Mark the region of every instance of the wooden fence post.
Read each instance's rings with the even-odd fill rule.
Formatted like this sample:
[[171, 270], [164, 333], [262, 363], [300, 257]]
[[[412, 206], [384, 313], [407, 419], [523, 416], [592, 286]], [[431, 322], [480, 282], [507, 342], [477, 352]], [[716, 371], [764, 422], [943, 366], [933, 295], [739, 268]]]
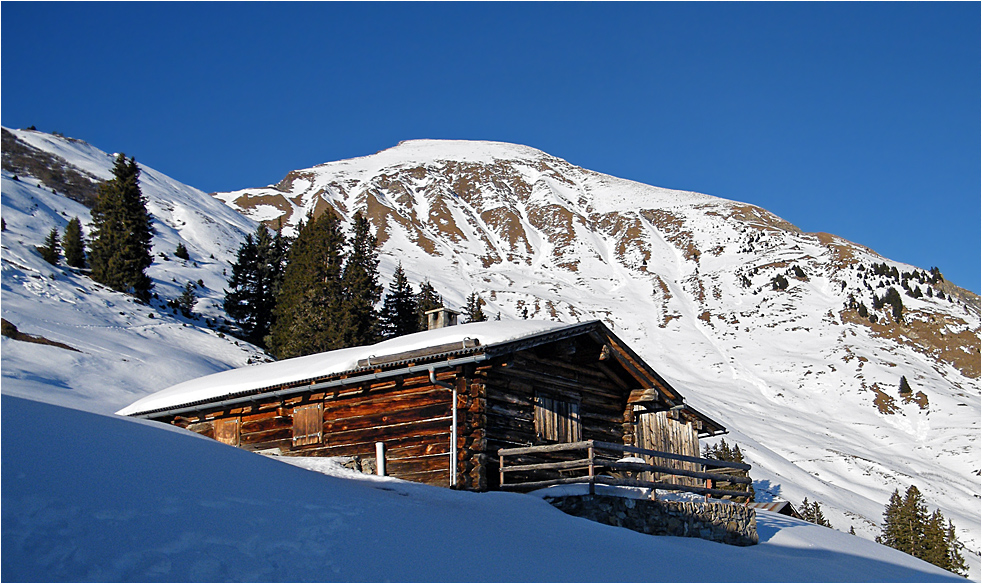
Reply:
[[503, 486], [505, 482], [504, 459], [504, 455], [499, 454], [499, 478], [500, 476], [499, 488]]
[[594, 457], [594, 449], [592, 441], [588, 447], [588, 466], [589, 488], [589, 493], [591, 496], [595, 494], [595, 480]]

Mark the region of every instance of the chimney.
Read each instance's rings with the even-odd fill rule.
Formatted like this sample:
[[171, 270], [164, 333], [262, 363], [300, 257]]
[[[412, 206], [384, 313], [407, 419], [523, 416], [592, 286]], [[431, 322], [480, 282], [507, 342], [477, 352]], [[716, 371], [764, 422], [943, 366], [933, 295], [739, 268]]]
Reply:
[[427, 330], [431, 330], [457, 325], [457, 317], [460, 313], [450, 308], [442, 307], [425, 312], [427, 320]]

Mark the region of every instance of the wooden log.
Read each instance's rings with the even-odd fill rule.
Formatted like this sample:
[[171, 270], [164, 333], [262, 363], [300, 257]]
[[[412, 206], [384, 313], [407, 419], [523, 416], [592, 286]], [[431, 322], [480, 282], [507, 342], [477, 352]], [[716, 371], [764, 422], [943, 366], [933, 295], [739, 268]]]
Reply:
[[594, 446], [599, 449], [608, 451], [621, 452], [628, 452], [653, 456], [701, 464], [708, 466], [732, 468], [744, 470], [749, 470], [753, 467], [748, 464], [687, 456], [664, 452], [650, 450], [626, 445], [595, 441]]
[[583, 383], [590, 383], [602, 385], [614, 391], [613, 385], [602, 371], [587, 366], [534, 354], [530, 351], [522, 351], [516, 357], [515, 362], [527, 370], [562, 372], [564, 378]]
[[292, 441], [293, 435], [293, 429], [292, 424], [284, 428], [275, 428], [263, 431], [244, 433], [240, 434], [240, 445], [253, 445], [264, 442], [284, 440], [288, 440]]
[[578, 397], [583, 393], [591, 393], [610, 400], [621, 400], [627, 397], [622, 393], [560, 377], [546, 373], [516, 368], [501, 372], [501, 376], [510, 376], [520, 378], [536, 388], [546, 388], [551, 392], [569, 397]]
[[280, 450], [280, 454], [286, 455], [292, 447], [292, 434], [289, 438], [274, 440], [269, 440], [249, 443], [247, 444], [240, 441], [240, 448], [251, 451], [278, 449]]
[[597, 483], [611, 485], [644, 487], [665, 490], [690, 492], [702, 495], [708, 495], [720, 497], [725, 496], [750, 496], [746, 492], [716, 489], [686, 485], [680, 485], [660, 482], [623, 479], [601, 475], [595, 477]]
[[[291, 449], [290, 455], [303, 456], [358, 456], [373, 457], [375, 453], [375, 440], [365, 442], [308, 446]], [[391, 458], [393, 452], [402, 449], [419, 448], [424, 450], [431, 445], [445, 445], [449, 451], [449, 427], [444, 433], [425, 437], [413, 436], [392, 439], [384, 441], [387, 451], [387, 456]]]
[[444, 470], [439, 470], [415, 473], [392, 474], [397, 478], [418, 483], [427, 484], [432, 486], [449, 487], [449, 469]]
[[352, 396], [347, 396], [343, 399], [330, 399], [324, 402], [325, 411], [349, 411], [356, 412], [366, 410], [378, 409], [382, 406], [402, 407], [406, 404], [420, 403], [435, 403], [439, 401], [449, 402], [449, 393], [447, 389], [431, 385], [422, 385], [413, 387], [405, 387], [384, 392], [372, 393], [362, 393]]
[[580, 442], [554, 444], [538, 446], [501, 449], [498, 452], [499, 456], [508, 456], [524, 454], [538, 454], [550, 452], [555, 452], [586, 449], [587, 447], [592, 445], [592, 441], [578, 441]]
[[393, 460], [387, 458], [386, 467], [389, 475], [399, 475], [437, 471], [444, 471], [449, 473], [449, 468], [450, 462], [448, 454], [425, 457], [408, 458]]
[[499, 485], [502, 490], [534, 490], [550, 486], [562, 484], [589, 483], [590, 477], [572, 477], [570, 478], [562, 478], [539, 481], [532, 481], [517, 483], [503, 483]]
[[199, 434], [213, 439], [215, 438], [214, 427], [213, 423], [209, 421], [210, 422], [199, 422], [188, 425], [186, 429]]
[[389, 424], [374, 426], [362, 429], [334, 432], [326, 436], [329, 445], [341, 445], [347, 443], [356, 443], [382, 441], [387, 442], [403, 438], [418, 437], [426, 437], [441, 434], [449, 433], [451, 420], [450, 416], [414, 421], [405, 423]]
[[751, 484], [752, 480], [748, 477], [738, 477], [713, 473], [694, 471], [686, 469], [679, 469], [650, 464], [598, 460], [596, 465], [613, 470], [622, 470], [640, 472], [644, 471], [655, 472], [674, 475], [744, 484]]
[[449, 454], [449, 440], [439, 440], [434, 442], [405, 444], [406, 445], [387, 447], [387, 457], [392, 460], [406, 458], [412, 458], [433, 455], [441, 455], [445, 456]]
[[333, 435], [344, 431], [398, 424], [451, 416], [451, 407], [449, 401], [449, 395], [444, 395], [445, 401], [400, 409], [390, 409], [372, 412], [361, 410], [361, 415], [353, 415], [330, 419], [324, 423], [324, 431], [326, 435]]
[[293, 422], [291, 418], [270, 415], [260, 418], [253, 416], [251, 420], [243, 421], [241, 427], [241, 434], [247, 434], [261, 432], [277, 429], [292, 428]]
[[543, 470], [554, 470], [588, 468], [590, 464], [590, 458], [559, 462], [518, 465], [506, 465], [499, 470], [504, 473], [515, 472], [523, 472]]
[[486, 410], [489, 415], [497, 415], [512, 418], [523, 419], [531, 422], [533, 418], [533, 414], [531, 406], [527, 405], [523, 408], [517, 407], [511, 404], [502, 405], [501, 401], [488, 399]]
[[491, 431], [499, 432], [504, 431], [515, 431], [526, 434], [534, 437], [534, 423], [532, 419], [523, 417], [522, 418], [506, 416], [489, 412], [486, 414], [487, 422], [486, 427]]

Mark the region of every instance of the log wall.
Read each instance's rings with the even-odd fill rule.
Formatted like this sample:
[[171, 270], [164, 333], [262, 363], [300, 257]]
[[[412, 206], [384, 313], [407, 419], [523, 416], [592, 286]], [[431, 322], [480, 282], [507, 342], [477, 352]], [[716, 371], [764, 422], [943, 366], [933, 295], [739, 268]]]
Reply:
[[[635, 426], [633, 407], [628, 405], [629, 380], [611, 374], [612, 360], [606, 360], [600, 346], [587, 338], [573, 343], [550, 345], [519, 351], [511, 355], [437, 374], [440, 383], [455, 385], [458, 393], [457, 488], [480, 491], [497, 488], [499, 480], [497, 450], [559, 441], [541, 428], [549, 417], [543, 409], [564, 401], [577, 407], [556, 407], [557, 416], [575, 420], [576, 428], [562, 434], [586, 440], [634, 444]], [[237, 439], [239, 447], [259, 451], [271, 449], [288, 456], [355, 456], [374, 459], [377, 440], [387, 444], [386, 473], [400, 478], [441, 486], [450, 485], [451, 390], [430, 382], [426, 373], [328, 392], [304, 394], [282, 400], [259, 402], [244, 407], [206, 412], [191, 418], [177, 418], [170, 421], [202, 434], [230, 442]], [[302, 430], [303, 440], [295, 438], [294, 411], [310, 412], [312, 405], [322, 409], [323, 432], [319, 437], [308, 423]], [[536, 402], [539, 406], [539, 432], [536, 427]], [[228, 435], [237, 426], [238, 437]]]
[[499, 481], [497, 449], [551, 443], [556, 441], [543, 439], [536, 431], [536, 393], [555, 399], [579, 403], [580, 439], [622, 443], [625, 438], [625, 422], [629, 428], [633, 418], [626, 402], [628, 394], [599, 369], [587, 363], [572, 363], [556, 358], [545, 357], [532, 351], [523, 351], [478, 373], [471, 384], [481, 384], [486, 424], [486, 434], [482, 443], [484, 449], [475, 453], [483, 463], [480, 475], [484, 488], [497, 489]]
[[[356, 456], [375, 459], [375, 442], [384, 442], [386, 446], [386, 470], [389, 475], [408, 480], [441, 486], [450, 486], [451, 390], [430, 383], [427, 373], [324, 393], [313, 393], [225, 410], [210, 411], [192, 418], [177, 418], [170, 421], [206, 436], [232, 443], [231, 428], [238, 427], [237, 446], [253, 451], [274, 450], [285, 456]], [[294, 411], [312, 412], [308, 405], [321, 410], [322, 435], [316, 438], [309, 425], [301, 429], [304, 439], [295, 439]], [[444, 371], [436, 375], [438, 381], [458, 384], [458, 389], [468, 387], [465, 379], [456, 371]], [[476, 412], [458, 411], [458, 429], [475, 426], [481, 421], [475, 417]], [[458, 439], [458, 461], [462, 461], [461, 449], [473, 444], [475, 436], [459, 434]], [[458, 397], [459, 407], [472, 402], [467, 395]]]

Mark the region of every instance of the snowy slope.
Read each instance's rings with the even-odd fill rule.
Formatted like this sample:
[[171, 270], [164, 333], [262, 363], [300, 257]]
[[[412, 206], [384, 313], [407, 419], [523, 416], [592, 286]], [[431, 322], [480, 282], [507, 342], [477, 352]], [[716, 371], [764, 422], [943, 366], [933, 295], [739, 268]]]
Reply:
[[[223, 197], [257, 220], [276, 218], [286, 209], [334, 205], [349, 217], [355, 209], [366, 210], [383, 237], [382, 274], [388, 278], [399, 258], [414, 284], [427, 277], [452, 305], [460, 306], [472, 290], [489, 302], [485, 312], [515, 319], [523, 307], [537, 320], [571, 323], [600, 318], [684, 393], [694, 406], [725, 423], [754, 465], [755, 488], [761, 497], [819, 500], [835, 527], [872, 539], [890, 491], [914, 483], [958, 525], [960, 538], [976, 553], [979, 545], [979, 383], [953, 355], [978, 346], [978, 315], [963, 304], [903, 298], [914, 317], [943, 330], [952, 345], [930, 352], [923, 341], [940, 338], [935, 331], [910, 327], [901, 331], [859, 323], [842, 309], [847, 294], [863, 287], [855, 262], [885, 261], [866, 249], [828, 237], [803, 234], [763, 210], [703, 195], [655, 188], [579, 169], [533, 149], [501, 144], [427, 141], [406, 143], [379, 155], [297, 171], [278, 186]], [[256, 225], [207, 195], [143, 167], [142, 185], [155, 220], [153, 277], [160, 300], [149, 306], [93, 283], [82, 272], [46, 264], [34, 250], [53, 225], [60, 229], [76, 214], [87, 225], [88, 210], [27, 176], [2, 173], [2, 316], [25, 332], [67, 344], [81, 352], [1, 338], [2, 393], [104, 413], [113, 412], [156, 390], [262, 359], [258, 348], [221, 336], [207, 325], [223, 316], [219, 307], [227, 269], [242, 238]], [[18, 138], [96, 176], [108, 179], [113, 157], [81, 142], [35, 132], [12, 131]], [[179, 317], [163, 309], [185, 282], [203, 280], [196, 320]], [[793, 278], [786, 292], [771, 291], [769, 279], [795, 262], [808, 273], [807, 281]], [[926, 407], [904, 401], [895, 391], [901, 373], [930, 400]], [[190, 249], [192, 262], [177, 261], [172, 254], [180, 240]], [[965, 553], [978, 579], [978, 555]], [[978, 352], [968, 355], [978, 369]], [[906, 272], [913, 268], [885, 260]], [[744, 288], [741, 274], [753, 282]]]
[[401, 581], [483, 582], [510, 581], [822, 581], [957, 582], [961, 579], [905, 554], [850, 535], [767, 512], [758, 512], [759, 545], [740, 548], [697, 539], [649, 536], [565, 515], [538, 498], [521, 494], [460, 492], [327, 468], [334, 476], [326, 476], [154, 423], [104, 416], [2, 396], [2, 554], [0, 577], [5, 581]]
[[[5, 169], [2, 174], [2, 215], [6, 229], [0, 236], [2, 243], [2, 316], [24, 333], [63, 343], [78, 351], [2, 338], [2, 392], [98, 412], [111, 412], [151, 392], [183, 380], [242, 365], [262, 354], [256, 347], [223, 336], [206, 325], [224, 317], [220, 305], [226, 280], [222, 272], [232, 259], [245, 233], [255, 230], [255, 224], [205, 194], [141, 165], [141, 184], [156, 231], [153, 241], [154, 262], [149, 271], [158, 297], [149, 306], [96, 283], [75, 269], [47, 264], [35, 250], [53, 226], [62, 234], [70, 218], [78, 216], [87, 235], [90, 222], [89, 210], [26, 174], [15, 177]], [[58, 156], [65, 165], [103, 180], [110, 178], [114, 157], [85, 143], [32, 131], [8, 130], [26, 145]], [[177, 298], [186, 282], [201, 280], [204, 286], [197, 289], [196, 319], [188, 319], [166, 311], [165, 300]], [[185, 263], [172, 255], [180, 241], [188, 248], [192, 260]]]
[[[980, 326], [978, 297], [947, 282], [909, 282], [933, 297], [910, 298], [898, 279], [873, 275], [873, 266], [882, 262], [902, 274], [927, 270], [883, 258], [867, 248], [827, 234], [807, 234], [761, 208], [705, 195], [657, 188], [589, 171], [529, 147], [490, 142], [413, 140], [373, 155], [291, 172], [277, 185], [215, 195], [253, 219], [294, 226], [308, 212], [332, 207], [347, 220], [360, 209], [380, 231], [383, 276], [391, 273], [399, 259], [414, 284], [428, 278], [451, 305], [462, 306], [467, 295], [476, 290], [488, 304], [485, 313], [516, 319], [525, 309], [534, 318], [572, 323], [601, 318], [700, 409], [725, 423], [754, 466], [757, 493], [798, 502], [804, 497], [820, 501], [835, 527], [874, 537], [890, 492], [914, 484], [956, 524], [977, 578], [982, 525], [980, 514]], [[903, 295], [906, 323], [900, 327], [882, 308], [874, 325], [850, 308], [850, 297], [870, 308], [892, 286]], [[899, 395], [900, 376], [906, 376], [915, 393]], [[772, 281], [779, 275], [788, 279], [787, 290], [773, 290]]]

